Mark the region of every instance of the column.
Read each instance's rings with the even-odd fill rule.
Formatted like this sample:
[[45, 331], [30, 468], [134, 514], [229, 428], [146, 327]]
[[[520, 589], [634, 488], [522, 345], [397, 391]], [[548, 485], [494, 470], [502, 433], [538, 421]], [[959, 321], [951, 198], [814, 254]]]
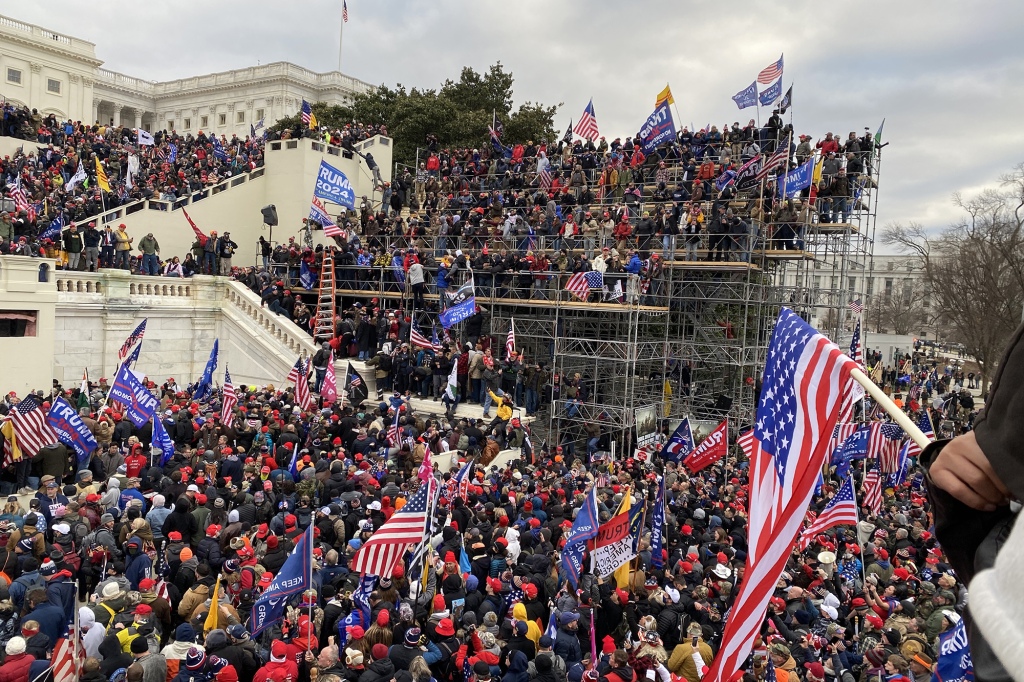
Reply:
[[100, 99], [94, 97], [92, 100], [92, 119], [87, 123], [96, 123], [99, 119], [99, 111]]
[[142, 118], [143, 114], [137, 107], [134, 111], [134, 118], [135, 122], [133, 127], [137, 129], [142, 129]]
[[116, 127], [121, 125], [121, 112], [124, 105], [115, 103], [113, 106], [113, 125]]
[[45, 91], [45, 83], [41, 74], [42, 64], [35, 62], [31, 62], [30, 66], [28, 106], [31, 108], [37, 107], [37, 102], [42, 102]]

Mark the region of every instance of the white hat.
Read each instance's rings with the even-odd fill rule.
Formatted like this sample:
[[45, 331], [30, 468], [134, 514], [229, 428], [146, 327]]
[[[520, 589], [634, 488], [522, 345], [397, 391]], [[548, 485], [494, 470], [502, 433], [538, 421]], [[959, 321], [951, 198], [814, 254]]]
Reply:
[[196, 484], [190, 484], [187, 488], [187, 492], [201, 493], [199, 492], [201, 492], [199, 488]]
[[664, 591], [669, 597], [674, 604], [679, 602], [680, 597], [680, 593], [677, 589], [670, 585], [664, 588]]
[[52, 528], [55, 533], [66, 534], [70, 534], [71, 530], [69, 525], [64, 523], [58, 523], [60, 524], [55, 524]]
[[9, 656], [17, 655], [25, 653], [26, 649], [26, 640], [20, 636], [16, 636], [9, 640], [6, 646], [6, 654]]
[[717, 564], [712, 572], [719, 578], [724, 580], [730, 578], [732, 573], [730, 568], [722, 564]]
[[112, 581], [107, 583], [103, 588], [101, 592], [101, 597], [105, 599], [113, 599], [119, 596], [121, 592], [118, 584]]
[[820, 610], [828, 616], [832, 620], [838, 620], [838, 611], [834, 607], [827, 605], [821, 605]]
[[381, 502], [375, 500], [367, 505], [367, 509], [373, 510], [377, 510], [377, 511], [381, 510]]
[[235, 523], [239, 521], [239, 514], [237, 509], [232, 509], [228, 514], [228, 523]]

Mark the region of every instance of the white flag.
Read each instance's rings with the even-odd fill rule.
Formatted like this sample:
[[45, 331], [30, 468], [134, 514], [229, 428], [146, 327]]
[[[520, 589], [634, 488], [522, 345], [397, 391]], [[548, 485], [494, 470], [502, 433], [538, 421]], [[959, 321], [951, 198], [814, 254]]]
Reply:
[[138, 134], [137, 141], [139, 145], [146, 145], [151, 146], [155, 145], [155, 141], [153, 135], [147, 131], [141, 128], [140, 127], [137, 131]]
[[74, 190], [77, 185], [85, 181], [87, 177], [82, 160], [80, 161], [76, 172], [68, 182], [67, 185], [67, 191], [70, 192]]
[[448, 384], [445, 390], [445, 395], [452, 401], [456, 400], [458, 389], [458, 385], [457, 362], [453, 362], [453, 366], [448, 379]]

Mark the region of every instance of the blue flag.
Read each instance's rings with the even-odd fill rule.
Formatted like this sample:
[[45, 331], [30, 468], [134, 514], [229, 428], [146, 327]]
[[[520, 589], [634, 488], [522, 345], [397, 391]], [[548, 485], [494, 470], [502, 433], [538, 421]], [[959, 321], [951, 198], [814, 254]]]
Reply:
[[219, 139], [215, 136], [211, 136], [211, 140], [213, 147], [213, 153], [216, 158], [222, 161], [225, 161], [229, 158], [221, 143]]
[[694, 441], [688, 417], [685, 417], [670, 437], [664, 446], [660, 454], [663, 459], [679, 463], [693, 450], [694, 445]]
[[715, 180], [715, 187], [719, 192], [725, 189], [726, 187], [734, 182], [736, 175], [736, 171], [732, 170], [726, 170]]
[[347, 177], [343, 172], [322, 161], [320, 167], [315, 185], [314, 196], [344, 206], [349, 209], [355, 209], [355, 191]]
[[208, 397], [211, 393], [212, 377], [218, 363], [218, 357], [219, 339], [215, 339], [212, 350], [203, 374], [198, 383], [192, 396], [195, 401], [200, 401]]
[[174, 163], [176, 160], [178, 152], [177, 146], [173, 142], [168, 144], [169, 153], [167, 159], [169, 163]]
[[513, 151], [511, 147], [506, 147], [501, 143], [499, 139], [492, 130], [491, 137], [491, 142], [494, 149], [497, 153], [502, 155], [504, 158], [511, 159], [513, 155]]
[[472, 316], [476, 311], [474, 280], [470, 279], [451, 296], [448, 307], [440, 313], [439, 319], [443, 327], [447, 329]]
[[313, 289], [317, 278], [315, 273], [310, 268], [305, 260], [302, 260], [300, 267], [300, 281], [304, 289], [308, 291]]
[[844, 440], [842, 444], [834, 451], [830, 463], [836, 467], [836, 475], [841, 479], [848, 476], [851, 462], [857, 459], [862, 459], [867, 456], [871, 430], [871, 426], [865, 425]]
[[161, 453], [160, 466], [166, 466], [170, 460], [174, 453], [174, 444], [161, 420], [158, 416], [154, 416], [153, 423], [153, 430], [151, 444], [152, 447], [156, 447], [161, 449]]
[[464, 547], [459, 549], [459, 565], [461, 573], [467, 574], [472, 572], [472, 567]]
[[79, 468], [86, 466], [92, 453], [98, 446], [93, 434], [74, 408], [62, 397], [58, 397], [53, 400], [46, 419], [48, 424], [55, 433], [60, 441], [72, 447], [76, 451]]
[[788, 172], [779, 183], [779, 197], [790, 197], [794, 196], [804, 189], [810, 187], [812, 181], [815, 158], [812, 156], [806, 163]]
[[778, 100], [782, 92], [782, 78], [781, 77], [773, 84], [762, 92], [759, 97], [760, 104], [763, 106], [770, 106]]
[[972, 682], [975, 677], [967, 633], [963, 620], [957, 616], [957, 621], [955, 626], [939, 635], [938, 656], [932, 678], [932, 682]]
[[599, 514], [596, 494], [597, 486], [593, 486], [577, 516], [572, 528], [566, 537], [566, 541], [561, 553], [561, 561], [570, 582], [575, 590], [583, 564], [583, 558], [587, 542], [597, 536], [599, 524]]
[[737, 106], [741, 110], [748, 107], [757, 105], [757, 94], [756, 81], [750, 84], [749, 86], [732, 97]]
[[293, 442], [292, 445], [292, 449], [293, 453], [290, 461], [288, 470], [292, 477], [293, 481], [298, 481], [297, 457], [298, 449]]
[[549, 618], [547, 627], [544, 632], [544, 634], [554, 640], [558, 639], [557, 638], [558, 627], [557, 622], [556, 610], [552, 609]]
[[134, 375], [126, 366], [122, 365], [116, 375], [108, 396], [110, 400], [117, 402], [125, 407], [126, 414], [135, 426], [140, 428], [156, 414], [159, 407], [159, 401]]
[[664, 103], [660, 104], [648, 118], [639, 132], [642, 143], [642, 151], [648, 155], [663, 143], [674, 141], [677, 132], [667, 99]]
[[267, 627], [283, 618], [287, 601], [293, 595], [298, 594], [309, 588], [312, 583], [312, 539], [314, 525], [312, 523], [298, 540], [294, 549], [268, 587], [260, 596], [252, 607], [249, 625], [250, 631], [254, 637]]
[[630, 532], [632, 539], [632, 550], [635, 555], [638, 552], [639, 544], [643, 531], [642, 525], [644, 517], [644, 512], [646, 505], [646, 498], [640, 498], [631, 506], [628, 517]]
[[666, 489], [665, 478], [661, 477], [657, 495], [652, 513], [651, 550], [651, 562], [654, 568], [661, 570], [664, 566], [664, 561], [662, 556], [664, 541], [665, 505]]
[[406, 274], [404, 270], [404, 263], [402, 257], [398, 255], [394, 255], [392, 259], [392, 269], [394, 278], [400, 290], [405, 291]]
[[139, 358], [141, 351], [142, 344], [140, 342], [124, 361], [124, 365], [131, 368], [133, 365]]
[[60, 238], [63, 227], [63, 218], [61, 213], [59, 213], [51, 222], [48, 228], [40, 235], [40, 239], [50, 239], [54, 241]]

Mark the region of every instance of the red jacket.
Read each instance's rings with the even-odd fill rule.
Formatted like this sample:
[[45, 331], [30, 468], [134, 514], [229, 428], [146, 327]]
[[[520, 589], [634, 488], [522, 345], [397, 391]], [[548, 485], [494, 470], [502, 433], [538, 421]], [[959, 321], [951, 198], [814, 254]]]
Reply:
[[[299, 674], [298, 667], [294, 659], [289, 658], [280, 663], [272, 661], [266, 664], [257, 671], [253, 678], [253, 682], [285, 682], [290, 679], [293, 682], [297, 682]], [[1, 682], [10, 682], [3, 679]]]
[[2, 666], [0, 666], [0, 682], [22, 682], [28, 679], [31, 665], [35, 657], [27, 653], [24, 653], [16, 655], [8, 656]]

